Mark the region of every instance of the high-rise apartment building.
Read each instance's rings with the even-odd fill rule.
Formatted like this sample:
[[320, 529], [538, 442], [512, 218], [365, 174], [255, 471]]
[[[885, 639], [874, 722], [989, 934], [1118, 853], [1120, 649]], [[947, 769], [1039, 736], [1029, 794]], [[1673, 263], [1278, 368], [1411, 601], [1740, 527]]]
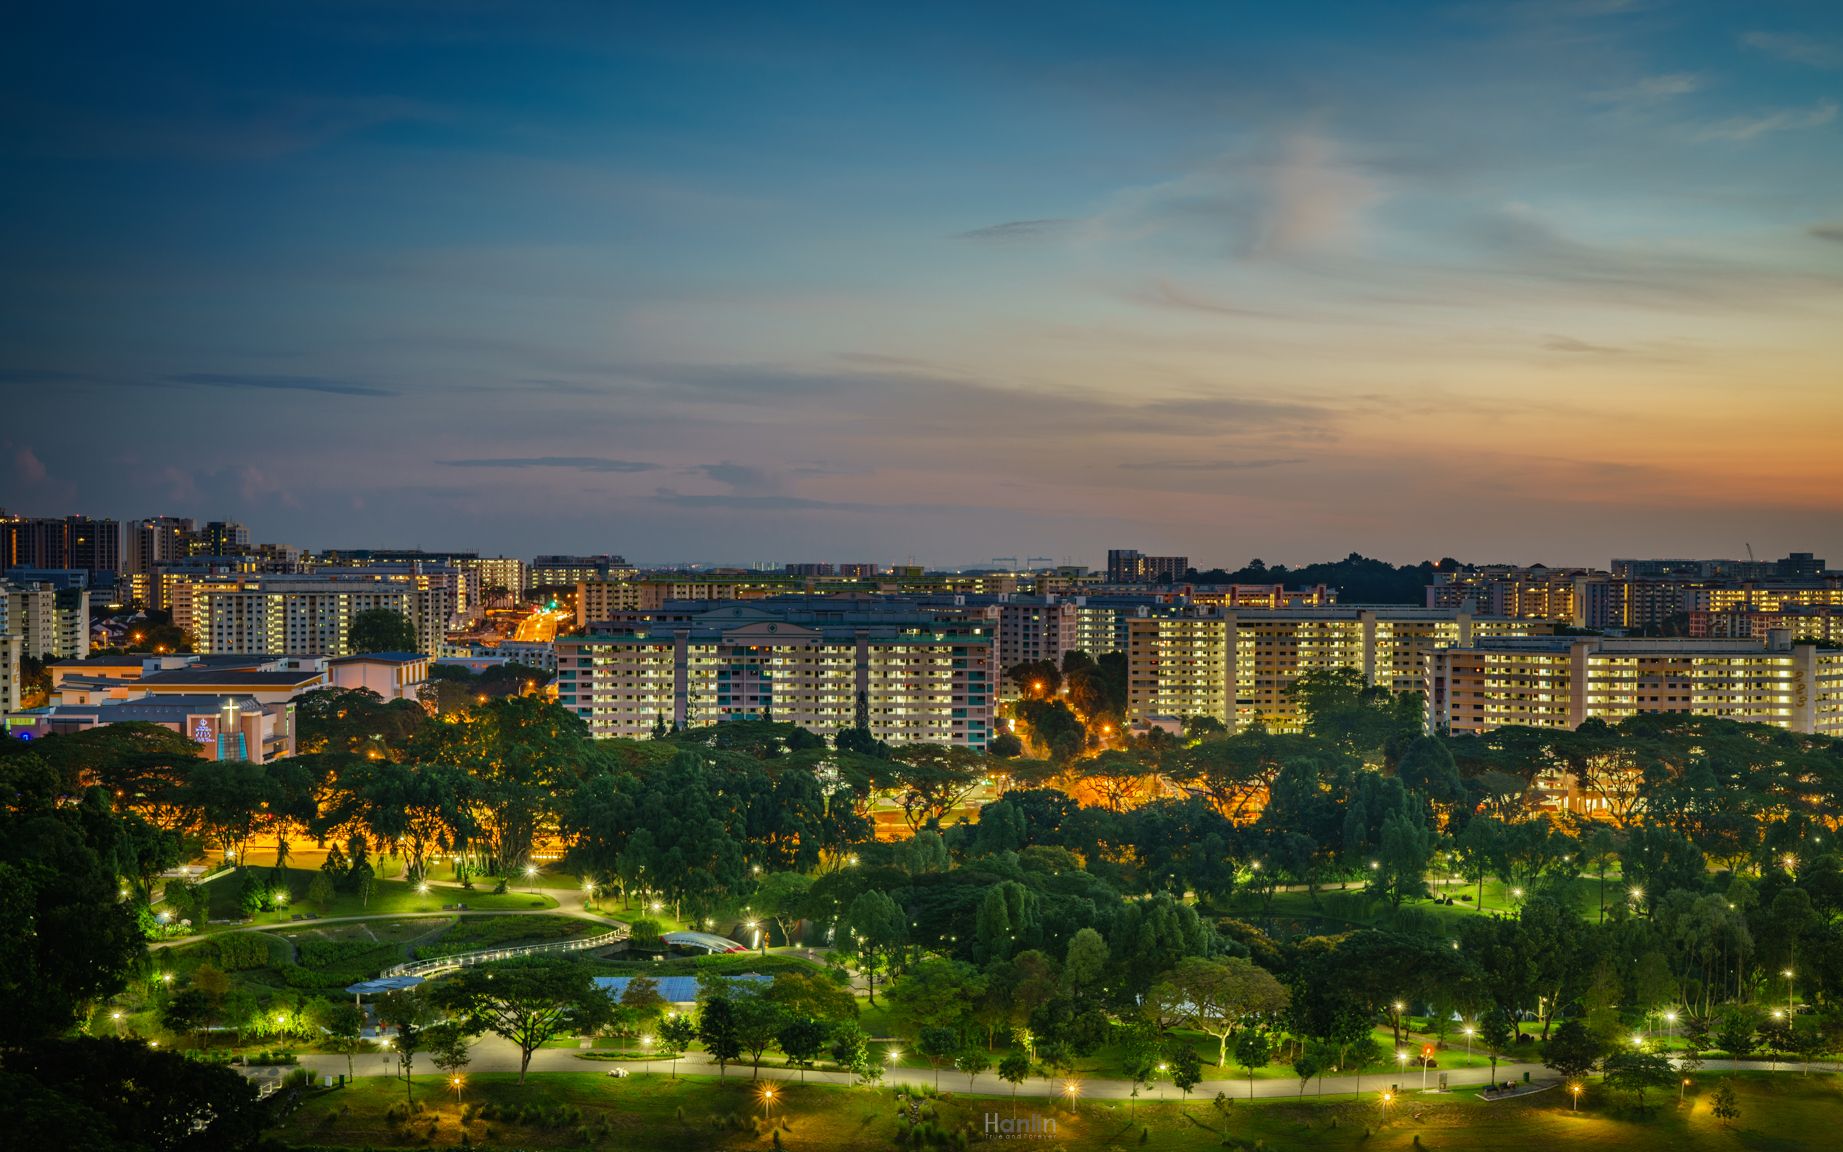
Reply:
[[1669, 639], [1623, 639], [1594, 637], [1502, 638], [1442, 650], [1427, 662], [1425, 687], [1430, 729], [1475, 734], [1510, 725], [1572, 729], [1592, 718], [1613, 723], [1641, 713], [1678, 713], [1769, 725], [1803, 733], [1843, 736], [1843, 652], [1795, 643], [1782, 631], [1765, 640]]
[[1046, 661], [1060, 667], [1064, 654], [1078, 646], [1078, 616], [1076, 604], [1054, 597], [1021, 597], [1001, 596], [992, 609], [998, 672], [1002, 674], [1021, 663]]
[[451, 569], [416, 571], [420, 566], [406, 566], [406, 570], [362, 569], [324, 571], [310, 575], [221, 577], [176, 582], [173, 589], [173, 620], [190, 633], [195, 651], [204, 654], [283, 654], [299, 656], [349, 656], [352, 619], [367, 609], [387, 609], [407, 616], [417, 631], [417, 651], [437, 656], [455, 614], [457, 572]]
[[0, 521], [0, 571], [18, 567], [87, 570], [94, 583], [101, 584], [134, 562], [135, 550], [128, 524], [114, 520], [74, 516], [59, 518], [22, 518]]
[[991, 637], [978, 628], [958, 629], [921, 616], [884, 613], [816, 619], [793, 607], [771, 609], [739, 604], [709, 609], [691, 622], [611, 634], [567, 637], [556, 641], [559, 701], [585, 720], [596, 737], [645, 737], [662, 721], [666, 726], [698, 726], [752, 718], [791, 722], [827, 737], [855, 725], [861, 710], [873, 736], [896, 744], [930, 743], [983, 749], [992, 733], [996, 681]]
[[1399, 691], [1419, 691], [1425, 662], [1432, 652], [1487, 636], [1543, 634], [1553, 629], [1547, 622], [1476, 617], [1468, 613], [1433, 609], [1355, 606], [1319, 609], [1229, 611], [1217, 615], [1133, 618], [1127, 621], [1129, 719], [1145, 723], [1157, 718], [1213, 717], [1236, 731], [1257, 723], [1273, 731], [1296, 731], [1302, 723], [1293, 689], [1303, 675], [1345, 669], [1359, 674], [1365, 684]]
[[0, 634], [19, 638], [21, 655], [38, 659], [80, 659], [88, 656], [89, 649], [89, 593], [86, 587], [61, 587], [43, 583], [15, 584], [0, 580]]
[[[22, 705], [21, 664], [22, 641], [19, 637], [0, 632], [0, 715], [19, 710]], [[0, 735], [5, 735], [4, 730], [0, 730]]]
[[1149, 556], [1132, 549], [1110, 549], [1107, 554], [1107, 582], [1114, 584], [1168, 584], [1181, 581], [1190, 567], [1188, 556]]
[[528, 572], [529, 587], [569, 587], [583, 582], [631, 579], [639, 572], [619, 555], [541, 555], [533, 559]]

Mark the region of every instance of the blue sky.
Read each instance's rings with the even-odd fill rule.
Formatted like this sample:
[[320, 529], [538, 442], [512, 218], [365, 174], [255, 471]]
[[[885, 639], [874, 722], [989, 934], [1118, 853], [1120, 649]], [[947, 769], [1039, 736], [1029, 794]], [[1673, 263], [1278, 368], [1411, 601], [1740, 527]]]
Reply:
[[0, 505], [22, 512], [240, 517], [261, 537], [306, 545], [620, 551], [647, 561], [846, 558], [964, 563], [1017, 553], [1095, 562], [1110, 544], [1231, 563], [1343, 553], [1583, 563], [1631, 553], [1843, 552], [1843, 123], [1843, 5], [1553, 0], [1541, 3], [677, 5], [430, 3], [40, 6], [0, 46]]

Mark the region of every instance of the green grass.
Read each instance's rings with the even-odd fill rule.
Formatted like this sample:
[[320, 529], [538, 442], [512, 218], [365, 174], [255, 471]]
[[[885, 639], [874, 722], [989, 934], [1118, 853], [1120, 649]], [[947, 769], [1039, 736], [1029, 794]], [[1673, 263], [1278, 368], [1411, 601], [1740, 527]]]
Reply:
[[[1352, 927], [1385, 925], [1398, 914], [1384, 902], [1367, 896], [1358, 882], [1344, 889], [1336, 886], [1320, 888], [1316, 898], [1302, 888], [1275, 892], [1265, 912], [1263, 903], [1253, 892], [1239, 891], [1228, 901], [1227, 912], [1260, 925], [1271, 919], [1282, 935], [1342, 932]], [[1432, 899], [1405, 901], [1399, 913], [1411, 918], [1431, 917], [1443, 932], [1452, 933], [1463, 920], [1479, 914], [1481, 906], [1477, 884], [1454, 884], [1449, 880], [1433, 886], [1437, 896], [1453, 897], [1455, 903], [1450, 906]], [[1512, 887], [1494, 879], [1484, 883], [1482, 909], [1485, 914], [1513, 911], [1518, 902]], [[1570, 881], [1576, 905], [1586, 919], [1599, 917], [1599, 882], [1591, 876]], [[1608, 881], [1608, 900], [1616, 900], [1624, 889], [1616, 878]]]
[[[376, 880], [370, 899], [363, 902], [353, 893], [337, 893], [325, 908], [309, 903], [305, 897], [316, 873], [307, 869], [285, 868], [282, 881], [290, 893], [287, 905], [270, 912], [258, 912], [245, 924], [196, 926], [205, 932], [229, 931], [253, 925], [291, 923], [310, 913], [324, 918], [348, 916], [389, 916], [407, 913], [439, 913], [444, 904], [466, 903], [471, 911], [523, 911], [557, 907], [554, 897], [515, 889], [496, 896], [491, 890], [491, 880], [470, 892], [436, 885], [425, 894], [403, 880]], [[273, 870], [259, 865], [253, 869], [238, 868], [206, 885], [211, 900], [211, 919], [240, 917], [239, 902], [243, 871], [254, 871], [259, 881], [268, 882]]]
[[[1079, 1101], [1075, 1104], [1020, 1097], [1017, 1112], [1055, 1119], [1055, 1138], [1045, 1146], [1079, 1150], [1141, 1146], [1168, 1149], [1203, 1151], [1223, 1147], [1224, 1129], [1237, 1147], [1285, 1150], [1528, 1152], [1532, 1149], [1602, 1149], [1623, 1152], [1690, 1152], [1742, 1149], [1788, 1152], [1831, 1148], [1843, 1098], [1836, 1076], [1742, 1076], [1724, 1078], [1736, 1088], [1741, 1115], [1731, 1130], [1712, 1119], [1707, 1101], [1716, 1077], [1702, 1077], [1681, 1109], [1670, 1093], [1655, 1098], [1644, 1117], [1615, 1105], [1597, 1084], [1588, 1091], [1577, 1114], [1560, 1089], [1513, 1101], [1485, 1103], [1469, 1092], [1406, 1099], [1388, 1107], [1375, 1100], [1237, 1102], [1220, 1110], [1208, 1100]], [[498, 1118], [462, 1120], [462, 1110], [439, 1077], [417, 1077], [416, 1095], [427, 1107], [407, 1129], [388, 1120], [385, 1111], [405, 1098], [402, 1081], [377, 1077], [310, 1097], [274, 1134], [285, 1144], [345, 1147], [421, 1145], [456, 1146], [464, 1133], [472, 1144], [539, 1149], [602, 1147], [648, 1152], [690, 1148], [759, 1149], [770, 1147], [767, 1111], [756, 1085], [743, 1076], [668, 1079], [663, 1073], [615, 1080], [599, 1072], [535, 1075], [522, 1087], [511, 1074], [467, 1077], [464, 1103], [493, 1106]], [[772, 1112], [785, 1148], [830, 1152], [894, 1146], [900, 1130], [894, 1091], [779, 1082]], [[991, 1095], [938, 1098], [925, 1104], [942, 1128], [979, 1128], [988, 1112], [1007, 1117], [1013, 1106], [1002, 1084], [990, 1077]], [[581, 1110], [560, 1128], [506, 1118], [521, 1105], [533, 1110]]]
[[453, 924], [432, 941], [417, 946], [414, 951], [417, 958], [423, 959], [447, 956], [469, 951], [577, 939], [606, 931], [606, 927], [591, 921], [565, 916], [534, 915], [530, 916], [498, 916], [456, 917]]

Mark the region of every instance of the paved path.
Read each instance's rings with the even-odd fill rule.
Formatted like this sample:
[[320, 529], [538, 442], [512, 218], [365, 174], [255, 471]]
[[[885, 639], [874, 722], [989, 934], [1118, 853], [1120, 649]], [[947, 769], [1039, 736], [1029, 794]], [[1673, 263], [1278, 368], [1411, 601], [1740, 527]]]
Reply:
[[[1329, 1076], [1306, 1085], [1303, 1099], [1359, 1093], [1371, 1100], [1390, 1085], [1399, 1085], [1407, 1099], [1420, 1094], [1420, 1069], [1411, 1067], [1406, 1073], [1375, 1071], [1361, 1076]], [[602, 1073], [622, 1067], [636, 1074], [670, 1075], [671, 1061], [583, 1060], [578, 1049], [546, 1048], [533, 1053], [530, 1073]], [[488, 1035], [475, 1043], [469, 1073], [517, 1073], [519, 1054], [514, 1044]], [[975, 1078], [944, 1068], [937, 1079], [941, 1090], [1003, 1097], [1011, 1095], [1011, 1086], [989, 1071]], [[1209, 1100], [1220, 1092], [1233, 1099], [1250, 1099], [1250, 1082], [1246, 1077], [1206, 1078], [1192, 1089], [1191, 1099]], [[1075, 1077], [1084, 1099], [1128, 1099], [1134, 1086], [1125, 1080]], [[1252, 1099], [1297, 1099], [1301, 1097], [1299, 1081], [1294, 1077], [1256, 1078], [1252, 1084]], [[1552, 1071], [1540, 1064], [1500, 1061], [1495, 1079], [1521, 1084], [1525, 1071], [1533, 1082], [1558, 1079]], [[934, 1087], [937, 1078], [930, 1067], [901, 1067], [887, 1070], [882, 1084]], [[360, 1076], [396, 1075], [394, 1053], [356, 1056], [353, 1070]], [[1063, 1096], [1066, 1080], [1032, 1076], [1016, 1093], [1024, 1097]], [[1449, 1087], [1471, 1087], [1494, 1082], [1491, 1068], [1447, 1069]], [[700, 1053], [687, 1053], [677, 1061], [677, 1073], [717, 1076], [718, 1066]], [[339, 1074], [347, 1072], [344, 1056], [302, 1055], [300, 1064], [318, 1073]], [[855, 1085], [857, 1080], [847, 1073], [807, 1071], [805, 1080], [816, 1084]], [[759, 1079], [796, 1082], [802, 1079], [798, 1070], [764, 1064]], [[1182, 1095], [1167, 1082], [1140, 1091], [1140, 1099], [1182, 1099]], [[1741, 1066], [1751, 1071], [1798, 1072], [1800, 1064], [1749, 1062]], [[754, 1074], [747, 1063], [731, 1064], [726, 1075], [732, 1080], [748, 1080]], [[1735, 1061], [1705, 1059], [1703, 1071], [1735, 1070]], [[434, 1075], [434, 1066], [419, 1058], [415, 1069], [419, 1075]], [[1437, 1084], [1438, 1070], [1429, 1073], [1428, 1085]]]

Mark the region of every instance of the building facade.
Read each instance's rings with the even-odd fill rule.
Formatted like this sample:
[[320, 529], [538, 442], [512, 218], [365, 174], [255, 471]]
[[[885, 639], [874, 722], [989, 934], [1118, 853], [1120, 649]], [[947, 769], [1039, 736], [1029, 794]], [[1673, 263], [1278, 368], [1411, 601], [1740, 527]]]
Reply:
[[556, 643], [559, 701], [586, 721], [594, 737], [648, 737], [658, 726], [693, 727], [753, 718], [789, 722], [828, 737], [856, 725], [860, 709], [874, 737], [897, 744], [925, 743], [984, 748], [992, 734], [996, 684], [992, 637], [980, 628], [955, 629], [924, 619], [814, 620], [792, 609], [774, 611], [740, 605], [709, 610], [691, 623], [561, 639]]
[[1843, 652], [1795, 642], [1783, 630], [1766, 639], [1625, 639], [1593, 637], [1494, 640], [1443, 650], [1427, 663], [1425, 688], [1431, 730], [1475, 734], [1510, 725], [1572, 729], [1592, 718], [1614, 723], [1632, 716], [1653, 713], [1680, 713], [1770, 725], [1806, 734], [1843, 735]]
[[1552, 630], [1546, 622], [1476, 617], [1466, 612], [1431, 609], [1350, 607], [1277, 611], [1241, 610], [1205, 615], [1133, 618], [1127, 621], [1129, 720], [1149, 724], [1160, 718], [1212, 717], [1236, 731], [1257, 724], [1273, 731], [1296, 731], [1303, 724], [1293, 692], [1302, 675], [1348, 669], [1358, 674], [1366, 685], [1402, 692], [1422, 690], [1424, 663], [1433, 652], [1488, 636], [1541, 634]]

